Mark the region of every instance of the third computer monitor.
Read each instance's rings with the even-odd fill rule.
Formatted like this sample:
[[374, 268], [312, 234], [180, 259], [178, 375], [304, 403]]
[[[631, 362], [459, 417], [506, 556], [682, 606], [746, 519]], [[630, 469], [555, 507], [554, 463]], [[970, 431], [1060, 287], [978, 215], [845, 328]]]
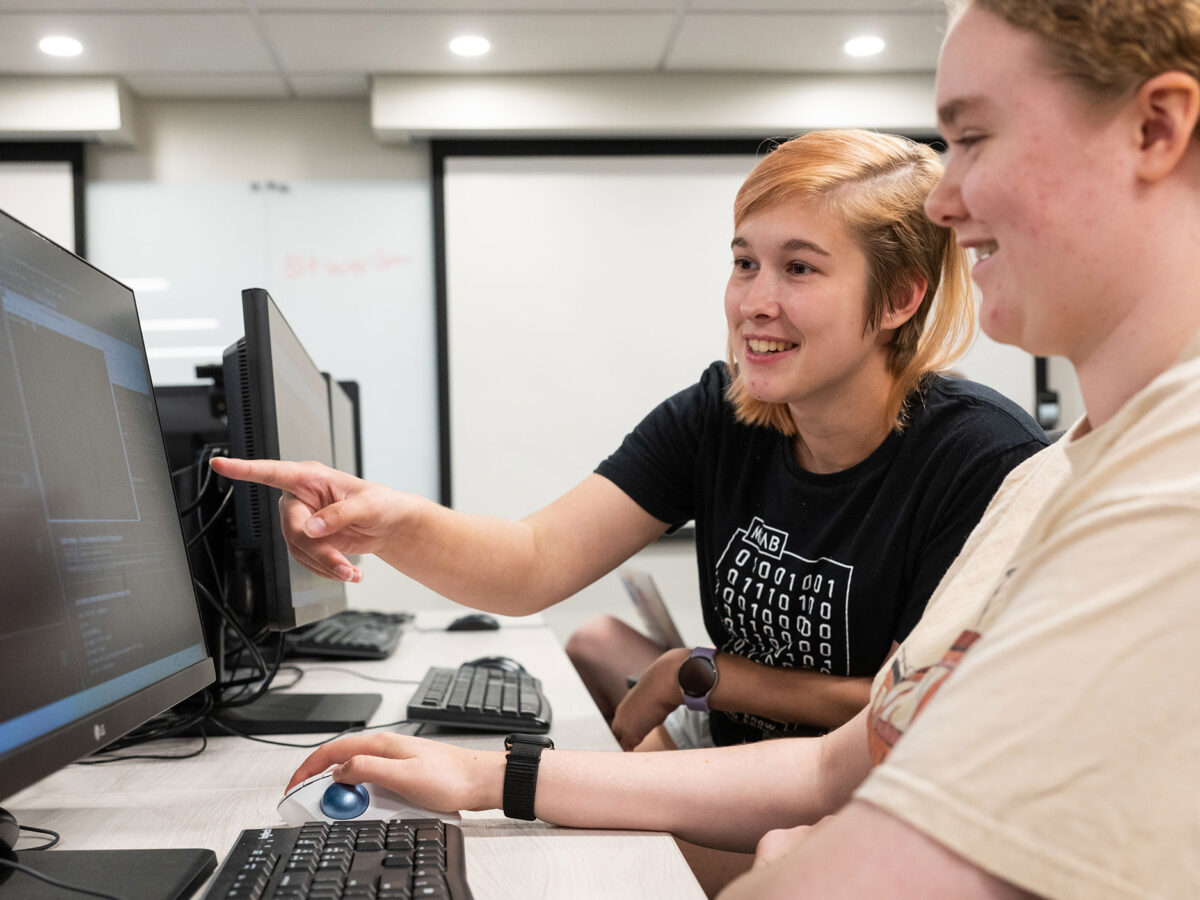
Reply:
[[325, 372], [325, 379], [328, 387], [330, 419], [332, 427], [334, 468], [362, 478], [360, 428], [357, 398], [358, 394], [358, 382], [338, 381]]

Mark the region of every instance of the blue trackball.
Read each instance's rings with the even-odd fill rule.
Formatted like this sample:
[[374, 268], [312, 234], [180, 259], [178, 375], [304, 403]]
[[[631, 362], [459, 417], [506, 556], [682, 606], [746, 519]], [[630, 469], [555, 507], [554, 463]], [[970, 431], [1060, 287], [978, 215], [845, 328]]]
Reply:
[[340, 820], [352, 819], [363, 814], [369, 805], [369, 796], [365, 785], [352, 785], [334, 782], [329, 785], [322, 796], [320, 804], [321, 811], [331, 819]]

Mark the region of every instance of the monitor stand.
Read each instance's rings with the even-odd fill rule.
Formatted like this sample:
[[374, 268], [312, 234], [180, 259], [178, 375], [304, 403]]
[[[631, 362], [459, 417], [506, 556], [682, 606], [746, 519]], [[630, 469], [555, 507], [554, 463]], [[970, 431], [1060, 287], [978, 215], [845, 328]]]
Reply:
[[[217, 860], [213, 851], [201, 848], [114, 850], [25, 850], [15, 853], [9, 851], [7, 840], [0, 843], [0, 859], [13, 861], [62, 885], [134, 900], [187, 900], [215, 869]], [[0, 893], [29, 900], [55, 900], [78, 895], [0, 862]], [[1, 809], [0, 818], [15, 827], [15, 820]]]
[[212, 717], [236, 733], [252, 735], [269, 735], [315, 733], [335, 733], [365, 726], [382, 702], [382, 695], [370, 693], [348, 694], [314, 694], [281, 692], [265, 694], [249, 705], [223, 708], [215, 712]]

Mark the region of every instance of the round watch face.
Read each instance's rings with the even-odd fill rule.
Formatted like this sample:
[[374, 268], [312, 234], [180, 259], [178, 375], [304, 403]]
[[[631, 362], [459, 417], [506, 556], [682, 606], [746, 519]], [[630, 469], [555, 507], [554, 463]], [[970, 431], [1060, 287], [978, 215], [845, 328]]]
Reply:
[[678, 681], [684, 693], [693, 697], [703, 697], [711, 691], [716, 681], [716, 666], [711, 659], [701, 656], [688, 658], [681, 666], [678, 672]]

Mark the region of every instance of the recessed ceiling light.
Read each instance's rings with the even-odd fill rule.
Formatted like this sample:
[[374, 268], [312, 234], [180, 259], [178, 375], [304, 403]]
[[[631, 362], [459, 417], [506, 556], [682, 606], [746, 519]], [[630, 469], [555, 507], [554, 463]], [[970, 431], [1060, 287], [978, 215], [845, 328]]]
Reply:
[[449, 49], [457, 55], [470, 57], [484, 55], [490, 51], [490, 42], [484, 37], [476, 35], [464, 35], [455, 38], [449, 42]]
[[63, 57], [73, 57], [81, 54], [83, 49], [81, 42], [74, 38], [60, 35], [44, 37], [39, 43], [40, 50], [49, 55]]
[[844, 52], [849, 56], [862, 57], [876, 55], [883, 51], [886, 45], [883, 39], [877, 36], [869, 35], [856, 37], [849, 40], [844, 44]]

